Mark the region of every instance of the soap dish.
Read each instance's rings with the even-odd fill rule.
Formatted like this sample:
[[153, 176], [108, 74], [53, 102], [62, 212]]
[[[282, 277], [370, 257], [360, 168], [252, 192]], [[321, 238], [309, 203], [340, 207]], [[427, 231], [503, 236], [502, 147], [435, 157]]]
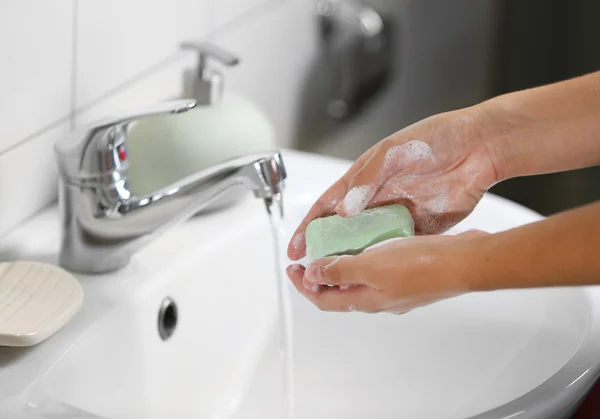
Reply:
[[83, 291], [77, 280], [69, 273], [58, 267], [42, 263], [21, 261], [0, 263], [0, 346], [11, 346], [22, 347], [35, 345], [43, 341], [61, 329], [80, 309], [83, 301]]

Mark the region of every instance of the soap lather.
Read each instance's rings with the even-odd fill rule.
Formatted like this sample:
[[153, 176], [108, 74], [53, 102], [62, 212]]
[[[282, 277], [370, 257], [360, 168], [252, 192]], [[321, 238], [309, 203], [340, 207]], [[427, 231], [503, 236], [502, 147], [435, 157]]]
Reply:
[[[213, 165], [235, 157], [272, 149], [276, 147], [274, 127], [262, 111], [250, 100], [225, 89], [225, 78], [222, 72], [208, 61], [214, 60], [225, 66], [233, 67], [240, 63], [240, 59], [215, 45], [198, 42], [186, 42], [181, 45], [183, 49], [195, 51], [198, 55], [198, 66], [184, 71], [183, 97], [195, 99], [198, 105], [194, 110], [183, 114], [146, 118], [132, 126], [129, 135], [129, 158], [132, 163], [128, 175], [130, 188], [139, 195], [146, 194]], [[233, 203], [248, 192], [245, 188], [232, 188], [207, 209], [212, 209]]]
[[404, 205], [389, 205], [386, 206], [368, 209], [352, 217], [346, 218], [337, 215], [315, 219], [308, 224], [306, 231], [306, 251], [308, 258], [311, 262], [325, 257], [337, 255], [355, 255], [360, 253], [368, 247], [392, 238], [411, 237], [415, 235], [414, 228], [414, 222], [409, 210]]

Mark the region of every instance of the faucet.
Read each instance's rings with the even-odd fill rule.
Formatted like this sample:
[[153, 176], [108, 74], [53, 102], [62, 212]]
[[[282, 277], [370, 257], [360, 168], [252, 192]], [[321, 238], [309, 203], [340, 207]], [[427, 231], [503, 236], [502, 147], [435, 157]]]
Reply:
[[67, 270], [88, 274], [100, 274], [118, 270], [126, 266], [134, 253], [163, 231], [193, 216], [232, 186], [241, 184], [252, 190], [257, 198], [264, 199], [268, 207], [273, 200], [281, 197], [286, 173], [280, 151], [273, 151], [236, 157], [199, 171], [168, 186], [143, 196], [136, 196], [129, 188], [127, 178], [129, 163], [127, 152], [128, 129], [131, 124], [142, 118], [160, 114], [176, 114], [192, 110], [196, 105], [195, 100], [173, 100], [103, 120], [76, 130], [56, 143], [54, 148], [59, 174], [59, 209], [61, 220], [61, 239], [59, 264]]

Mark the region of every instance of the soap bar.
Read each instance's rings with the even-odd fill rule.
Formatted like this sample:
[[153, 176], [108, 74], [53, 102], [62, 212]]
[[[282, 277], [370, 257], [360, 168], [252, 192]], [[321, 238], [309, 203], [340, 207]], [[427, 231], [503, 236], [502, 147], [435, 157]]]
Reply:
[[360, 253], [366, 248], [386, 240], [394, 238], [414, 236], [414, 222], [409, 210], [404, 205], [390, 205], [366, 210], [350, 218], [345, 218], [338, 215], [315, 219], [308, 224], [306, 231], [306, 252], [310, 261], [336, 255], [355, 255]]

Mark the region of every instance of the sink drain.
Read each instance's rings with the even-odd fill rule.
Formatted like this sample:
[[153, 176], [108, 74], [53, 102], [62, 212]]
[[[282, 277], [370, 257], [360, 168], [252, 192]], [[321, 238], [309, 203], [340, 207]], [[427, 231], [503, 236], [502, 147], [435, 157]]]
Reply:
[[163, 301], [161, 305], [159, 310], [158, 321], [158, 329], [160, 338], [164, 341], [168, 340], [172, 335], [176, 328], [178, 320], [178, 312], [176, 303], [172, 299], [167, 297]]

